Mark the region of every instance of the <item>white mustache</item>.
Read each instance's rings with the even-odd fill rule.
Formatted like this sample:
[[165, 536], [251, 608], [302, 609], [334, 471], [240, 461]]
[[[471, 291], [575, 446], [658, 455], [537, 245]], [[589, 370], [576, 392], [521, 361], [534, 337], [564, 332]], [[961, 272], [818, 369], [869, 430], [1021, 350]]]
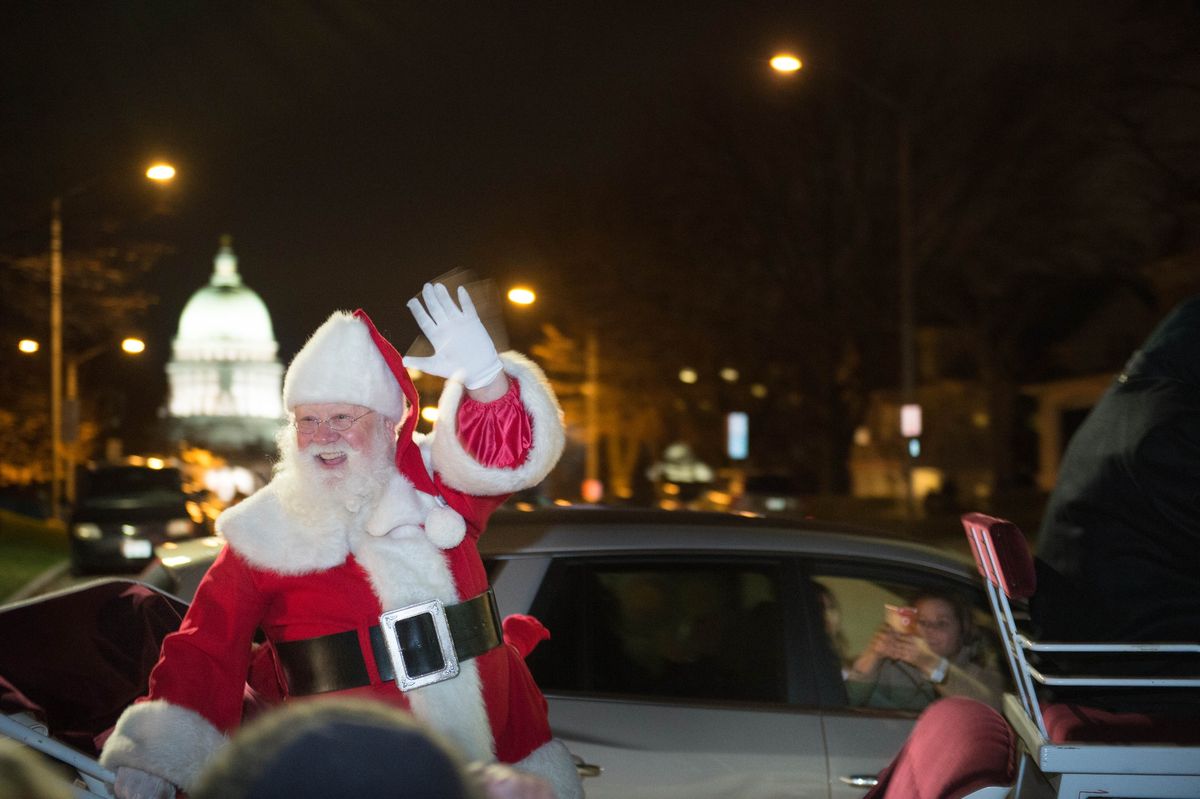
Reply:
[[298, 452], [303, 455], [309, 456], [332, 455], [342, 454], [351, 455], [352, 451], [347, 448], [330, 445], [311, 444]]

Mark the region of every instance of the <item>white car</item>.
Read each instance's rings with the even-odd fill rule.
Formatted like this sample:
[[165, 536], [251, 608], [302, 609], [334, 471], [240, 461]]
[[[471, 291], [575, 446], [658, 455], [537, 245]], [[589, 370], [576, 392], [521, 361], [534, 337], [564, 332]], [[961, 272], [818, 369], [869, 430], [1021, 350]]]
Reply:
[[[962, 596], [976, 609], [976, 623], [985, 633], [994, 629], [973, 563], [952, 554], [904, 541], [880, 538], [826, 524], [714, 514], [592, 509], [566, 509], [496, 515], [479, 542], [504, 616], [515, 612], [533, 614], [549, 628], [552, 638], [539, 644], [527, 660], [549, 703], [552, 728], [582, 762], [588, 799], [612, 797], [821, 797], [857, 799], [903, 745], [918, 712], [851, 707], [842, 680], [845, 661], [862, 650], [881, 623], [885, 604], [903, 605], [927, 589]], [[830, 595], [841, 614], [840, 630], [831, 629], [826, 611]]]

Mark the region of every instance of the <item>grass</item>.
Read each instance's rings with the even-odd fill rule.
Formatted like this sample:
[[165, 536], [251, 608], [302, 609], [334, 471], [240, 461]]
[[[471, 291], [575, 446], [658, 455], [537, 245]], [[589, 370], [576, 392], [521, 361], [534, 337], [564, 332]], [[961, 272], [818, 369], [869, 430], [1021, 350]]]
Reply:
[[65, 528], [59, 523], [35, 519], [0, 509], [0, 602], [4, 601], [27, 583], [51, 567], [68, 557], [68, 545]]

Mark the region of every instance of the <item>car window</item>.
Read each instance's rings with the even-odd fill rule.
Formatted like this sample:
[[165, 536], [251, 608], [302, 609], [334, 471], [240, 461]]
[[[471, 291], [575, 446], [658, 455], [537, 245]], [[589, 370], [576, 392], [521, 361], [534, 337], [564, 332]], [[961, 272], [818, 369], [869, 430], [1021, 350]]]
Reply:
[[[920, 579], [920, 575], [850, 575], [839, 569], [814, 573], [812, 581], [821, 617], [819, 643], [830, 655], [828, 661], [840, 667], [840, 674], [825, 684], [833, 705], [913, 712], [918, 712], [940, 695], [924, 673], [903, 661], [884, 658], [878, 668], [865, 675], [854, 670], [855, 660], [871, 646], [872, 639], [885, 623], [887, 607], [910, 608], [917, 604], [924, 608], [945, 607], [957, 619], [952, 629], [961, 631], [951, 658], [984, 684], [992, 687], [1007, 682], [998, 657], [998, 641], [991, 615], [983, 609], [981, 593], [968, 586]], [[914, 621], [913, 634], [922, 635]], [[921, 625], [933, 624], [922, 617]], [[926, 630], [926, 636], [939, 634]]]
[[529, 666], [543, 690], [726, 701], [785, 701], [787, 694], [786, 652], [779, 569], [771, 564], [720, 561], [687, 563], [587, 561], [564, 559], [553, 564], [531, 610], [551, 631], [552, 637], [529, 656]]

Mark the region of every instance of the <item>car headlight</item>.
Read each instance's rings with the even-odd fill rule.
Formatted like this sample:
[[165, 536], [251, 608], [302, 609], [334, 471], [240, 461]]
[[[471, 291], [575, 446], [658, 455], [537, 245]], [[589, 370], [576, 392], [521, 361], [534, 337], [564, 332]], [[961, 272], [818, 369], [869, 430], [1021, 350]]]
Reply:
[[187, 518], [178, 518], [168, 521], [166, 528], [166, 536], [173, 538], [183, 537], [191, 535], [194, 530], [193, 522]]
[[85, 523], [77, 523], [72, 526], [72, 534], [77, 538], [81, 539], [94, 540], [102, 537], [102, 533], [100, 528], [97, 524], [83, 522]]

